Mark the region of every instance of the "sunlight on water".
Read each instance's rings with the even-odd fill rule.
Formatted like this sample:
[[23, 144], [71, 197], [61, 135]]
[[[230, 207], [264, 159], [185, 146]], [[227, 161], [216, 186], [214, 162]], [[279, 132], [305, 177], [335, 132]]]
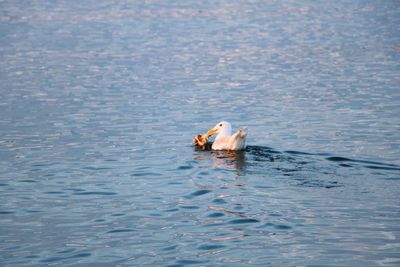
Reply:
[[[399, 266], [400, 112], [400, 6], [397, 1], [337, 1], [333, 3], [301, 1], [181, 1], [170, 3], [159, 1], [38, 1], [27, 3], [6, 0], [0, 2], [0, 218], [0, 266], [88, 266]], [[198, 151], [190, 145], [195, 134], [204, 132], [221, 120], [230, 121], [234, 128], [249, 127], [248, 148], [241, 152]]]

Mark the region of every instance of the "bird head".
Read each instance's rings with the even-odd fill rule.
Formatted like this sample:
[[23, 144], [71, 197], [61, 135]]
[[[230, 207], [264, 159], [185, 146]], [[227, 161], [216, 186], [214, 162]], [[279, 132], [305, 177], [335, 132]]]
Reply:
[[222, 136], [227, 136], [231, 135], [231, 129], [232, 131], [231, 125], [230, 123], [225, 121], [220, 121], [222, 122], [217, 123], [213, 128], [208, 131], [207, 130], [207, 135], [210, 136], [215, 135], [213, 134], [218, 134]]

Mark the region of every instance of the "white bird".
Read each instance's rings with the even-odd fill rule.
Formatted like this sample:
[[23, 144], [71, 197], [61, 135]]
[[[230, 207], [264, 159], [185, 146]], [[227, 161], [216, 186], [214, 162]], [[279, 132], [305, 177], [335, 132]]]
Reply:
[[242, 150], [246, 148], [246, 139], [247, 133], [244, 129], [239, 129], [236, 133], [232, 135], [232, 128], [230, 123], [225, 121], [221, 121], [223, 122], [218, 123], [214, 128], [210, 129], [207, 133], [208, 136], [213, 136], [211, 135], [217, 134], [214, 142], [212, 145], [212, 150]]

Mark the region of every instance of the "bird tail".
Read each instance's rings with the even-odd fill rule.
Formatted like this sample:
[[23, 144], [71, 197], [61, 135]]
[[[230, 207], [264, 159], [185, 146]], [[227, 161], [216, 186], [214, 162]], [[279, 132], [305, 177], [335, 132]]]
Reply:
[[243, 138], [247, 136], [247, 128], [242, 129], [242, 128], [238, 130], [235, 134], [235, 139], [238, 138]]

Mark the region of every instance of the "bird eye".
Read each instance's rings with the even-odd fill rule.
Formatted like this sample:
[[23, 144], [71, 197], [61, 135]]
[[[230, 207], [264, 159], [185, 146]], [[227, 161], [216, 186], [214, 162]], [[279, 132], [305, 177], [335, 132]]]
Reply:
[[222, 124], [219, 124], [220, 127], [222, 127]]

